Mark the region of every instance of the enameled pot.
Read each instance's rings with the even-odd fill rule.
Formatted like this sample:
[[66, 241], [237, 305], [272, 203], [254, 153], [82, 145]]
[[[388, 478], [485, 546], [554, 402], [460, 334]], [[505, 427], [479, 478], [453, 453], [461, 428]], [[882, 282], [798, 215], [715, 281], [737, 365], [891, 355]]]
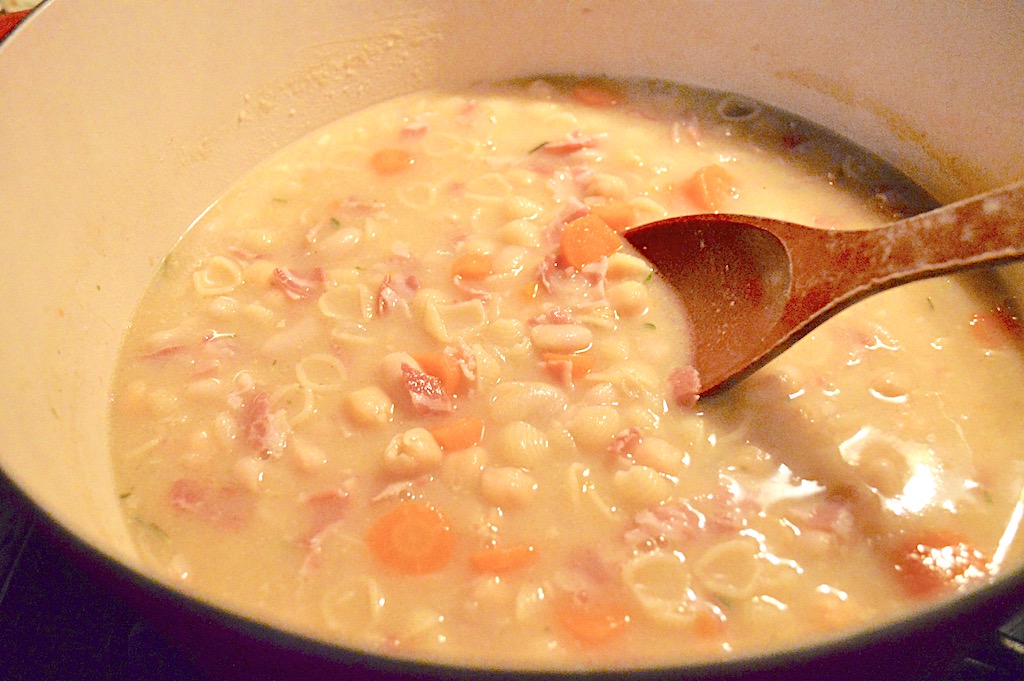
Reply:
[[[451, 677], [497, 675], [497, 671], [442, 668], [372, 657], [280, 632], [184, 597], [141, 571], [118, 507], [107, 452], [107, 391], [119, 339], [132, 307], [155, 266], [188, 225], [236, 178], [268, 153], [348, 111], [414, 89], [541, 73], [580, 73], [663, 78], [742, 93], [795, 112], [842, 133], [899, 167], [940, 201], [952, 201], [1020, 178], [1024, 163], [1024, 4], [1010, 1], [980, 3], [793, 1], [623, 0], [373, 0], [147, 2], [50, 0], [0, 44], [0, 296], [4, 309], [0, 336], [0, 470], [49, 519], [54, 535], [102, 580], [161, 620], [166, 631], [217, 678], [337, 678], [338, 671]], [[1008, 572], [990, 587], [901, 621], [809, 647], [716, 664], [636, 672], [654, 678], [804, 678], [811, 672], [834, 678], [909, 678], [938, 671], [951, 657], [1024, 603], [1024, 572]], [[1005, 279], [1015, 286], [1019, 276], [1007, 269]]]

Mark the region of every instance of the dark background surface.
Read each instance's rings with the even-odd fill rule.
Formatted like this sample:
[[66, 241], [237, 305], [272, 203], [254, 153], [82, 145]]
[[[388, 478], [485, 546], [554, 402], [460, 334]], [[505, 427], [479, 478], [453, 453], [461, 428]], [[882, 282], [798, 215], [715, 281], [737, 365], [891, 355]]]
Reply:
[[79, 680], [198, 681], [202, 678], [193, 666], [155, 630], [150, 622], [90, 578], [50, 536], [45, 521], [38, 519], [0, 476], [0, 680], [5, 681], [75, 681]]

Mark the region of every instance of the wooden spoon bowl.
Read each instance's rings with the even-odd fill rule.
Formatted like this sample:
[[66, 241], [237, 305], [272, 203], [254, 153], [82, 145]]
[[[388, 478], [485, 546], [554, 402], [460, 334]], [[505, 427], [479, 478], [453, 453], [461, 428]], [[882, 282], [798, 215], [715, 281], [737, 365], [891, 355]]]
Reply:
[[820, 229], [762, 217], [715, 214], [675, 217], [645, 225], [627, 232], [625, 238], [645, 256], [678, 294], [687, 311], [692, 328], [695, 366], [701, 378], [701, 396], [713, 394], [745, 378], [839, 311], [867, 296], [909, 281], [1024, 258], [1024, 181], [878, 228], [863, 230]]

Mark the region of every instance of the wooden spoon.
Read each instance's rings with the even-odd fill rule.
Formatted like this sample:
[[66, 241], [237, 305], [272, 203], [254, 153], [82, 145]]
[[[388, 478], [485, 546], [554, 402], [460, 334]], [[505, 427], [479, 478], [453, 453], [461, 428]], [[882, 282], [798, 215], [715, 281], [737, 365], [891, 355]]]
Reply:
[[676, 291], [685, 306], [692, 326], [695, 359], [694, 364], [701, 378], [701, 396], [713, 394], [745, 378], [843, 308], [870, 295], [910, 281], [974, 267], [1024, 258], [1024, 182], [1017, 182], [999, 189], [874, 229], [846, 231], [814, 228], [762, 217], [716, 214], [675, 217], [642, 226], [625, 233], [625, 238], [645, 256]]

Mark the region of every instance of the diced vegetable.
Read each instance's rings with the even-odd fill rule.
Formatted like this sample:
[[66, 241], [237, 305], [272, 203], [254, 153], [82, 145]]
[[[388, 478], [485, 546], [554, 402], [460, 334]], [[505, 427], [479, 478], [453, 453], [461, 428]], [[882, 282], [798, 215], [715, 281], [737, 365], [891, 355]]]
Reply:
[[701, 212], [718, 212], [725, 208], [729, 200], [735, 198], [737, 194], [736, 179], [723, 167], [717, 164], [710, 164], [699, 169], [689, 178], [684, 182], [681, 188], [683, 195]]
[[580, 353], [568, 354], [548, 352], [543, 354], [542, 358], [549, 373], [556, 378], [561, 378], [566, 363], [570, 366], [570, 374], [573, 379], [579, 379], [592, 371], [594, 367], [594, 356], [587, 353]]
[[428, 351], [413, 355], [413, 357], [423, 371], [437, 378], [447, 395], [456, 395], [464, 384], [465, 378], [457, 360], [453, 357], [441, 351]]
[[630, 204], [621, 200], [613, 199], [602, 203], [595, 204], [591, 206], [591, 214], [600, 218], [613, 230], [620, 233], [624, 231], [635, 224], [636, 218], [636, 212]]
[[897, 547], [894, 558], [895, 569], [899, 580], [907, 594], [912, 597], [925, 600], [987, 578], [990, 572], [987, 559], [981, 551], [962, 539], [949, 533], [932, 531], [906, 540]]
[[453, 277], [458, 277], [469, 280], [482, 280], [494, 273], [493, 258], [488, 254], [472, 252], [467, 252], [456, 257], [452, 264], [451, 271]]
[[597, 261], [621, 249], [622, 241], [618, 234], [596, 215], [589, 214], [569, 222], [563, 230], [560, 243], [560, 254], [568, 265], [576, 269]]
[[476, 552], [470, 555], [470, 564], [473, 571], [480, 574], [498, 575], [522, 569], [531, 565], [537, 560], [537, 555], [533, 546], [525, 545], [507, 547], [490, 547]]
[[446, 518], [436, 509], [426, 504], [417, 502], [405, 502], [396, 506], [376, 520], [366, 535], [366, 542], [371, 554], [381, 563], [397, 572], [409, 575], [419, 575], [433, 573], [443, 569], [451, 560], [455, 546], [454, 536]]
[[459, 451], [479, 444], [483, 437], [484, 431], [484, 423], [480, 418], [473, 416], [468, 416], [449, 419], [429, 430], [444, 452]]
[[622, 635], [631, 618], [625, 604], [615, 599], [596, 600], [575, 596], [560, 599], [555, 605], [554, 618], [559, 627], [570, 636], [585, 647], [595, 647], [605, 645]]
[[373, 170], [380, 175], [385, 176], [395, 175], [407, 169], [413, 165], [415, 159], [411, 153], [405, 150], [396, 148], [385, 148], [379, 150], [372, 155], [370, 159], [370, 164]]

